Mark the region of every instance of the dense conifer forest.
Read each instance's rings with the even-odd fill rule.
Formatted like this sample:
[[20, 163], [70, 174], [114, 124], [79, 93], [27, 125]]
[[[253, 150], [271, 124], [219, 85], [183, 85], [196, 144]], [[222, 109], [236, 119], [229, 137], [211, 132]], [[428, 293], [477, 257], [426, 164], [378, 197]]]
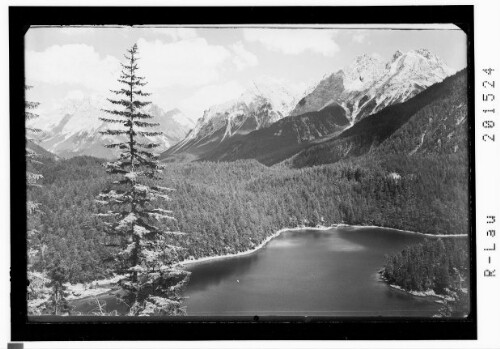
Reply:
[[388, 257], [382, 274], [388, 282], [400, 286], [406, 290], [419, 291], [433, 290], [438, 294], [446, 294], [446, 290], [452, 290], [459, 291], [466, 285], [469, 275], [469, 259], [467, 239], [439, 239], [437, 240], [426, 240], [422, 243], [411, 246], [396, 254]]
[[[348, 251], [373, 275], [377, 268], [386, 283], [414, 294], [438, 296], [444, 304], [440, 315], [447, 316], [458, 309], [469, 310], [469, 187], [470, 171], [467, 69], [457, 71], [426, 49], [395, 52], [388, 62], [367, 53], [298, 94], [296, 82], [271, 78], [263, 82], [248, 81], [252, 86], [233, 95], [247, 75], [238, 73], [230, 94], [213, 88], [218, 98], [199, 97], [209, 86], [174, 83], [158, 88], [160, 62], [170, 68], [142, 37], [140, 44], [146, 46], [143, 58], [136, 43], [126, 52], [114, 85], [104, 77], [98, 90], [109, 91], [112, 98], [90, 94], [91, 88], [68, 90], [64, 101], [40, 92], [34, 95], [46, 100], [40, 119], [37, 110], [40, 103], [25, 100], [27, 183], [27, 302], [29, 315], [72, 315], [73, 303], [106, 295], [124, 303], [130, 316], [186, 315], [186, 299], [195, 299], [185, 288], [190, 279], [196, 286], [196, 271], [180, 262], [254, 251], [287, 228], [330, 227], [340, 224], [386, 227], [430, 235], [401, 241], [388, 234], [383, 253], [361, 244]], [[355, 281], [369, 279], [356, 272], [348, 273], [353, 261], [341, 256], [350, 265], [338, 267], [341, 275], [353, 276], [355, 282], [346, 287], [331, 274], [319, 275], [316, 280], [297, 278], [303, 284], [319, 286], [318, 280], [333, 280], [348, 291], [367, 289]], [[256, 67], [258, 59], [238, 41], [227, 52], [250, 57], [248, 64], [237, 56], [233, 63], [239, 72], [241, 64]], [[212, 41], [192, 29], [172, 35], [169, 50], [179, 38], [207, 44]], [[177, 127], [188, 132], [171, 143], [162, 130]], [[364, 249], [377, 257], [372, 264], [353, 252]], [[174, 69], [178, 77], [205, 74], [197, 70]], [[176, 108], [164, 113], [152, 102], [164, 105], [179, 104], [187, 114]], [[315, 250], [307, 261], [308, 273], [314, 269], [319, 254]], [[325, 270], [332, 270], [332, 251], [328, 250]], [[287, 278], [294, 281], [299, 274], [294, 266]], [[386, 257], [385, 266], [381, 256], [406, 246], [402, 251]], [[97, 315], [110, 315], [100, 303]], [[107, 68], [118, 63], [106, 56]], [[236, 276], [234, 282], [242, 287], [244, 278]], [[102, 285], [90, 288], [89, 283], [105, 280]], [[138, 66], [146, 65], [144, 77]], [[210, 106], [207, 99], [220, 103]], [[247, 294], [267, 294], [260, 291]]]
[[469, 310], [469, 297], [470, 271], [469, 267], [470, 261], [468, 241], [463, 239], [448, 239], [426, 240], [422, 243], [410, 246], [398, 253], [390, 256], [386, 256], [386, 262], [381, 272], [384, 279], [389, 283], [400, 287], [405, 290], [427, 294], [431, 291], [438, 295], [446, 296], [443, 302], [444, 306], [440, 309], [440, 315], [448, 316], [453, 312], [461, 312], [467, 314]]
[[[164, 222], [164, 228], [186, 234], [170, 237], [171, 242], [187, 248], [179, 253], [179, 259], [193, 258], [245, 251], [255, 246], [277, 230], [285, 227], [327, 225], [339, 223], [385, 226], [416, 231], [429, 234], [468, 234], [467, 169], [463, 166], [464, 154], [407, 156], [394, 154], [359, 158], [339, 163], [300, 169], [291, 169], [285, 166], [267, 167], [254, 160], [243, 160], [227, 163], [199, 162], [184, 164], [167, 164], [160, 184], [176, 189], [167, 208], [176, 212], [176, 220]], [[108, 244], [103, 222], [96, 216], [100, 209], [95, 201], [96, 195], [104, 188], [109, 178], [105, 176], [104, 161], [90, 157], [78, 157], [67, 160], [46, 159], [40, 164], [36, 164], [37, 170], [43, 175], [42, 186], [29, 191], [33, 200], [40, 203], [41, 214], [28, 222], [42, 232], [36, 244], [42, 247], [43, 252], [33, 266], [42, 271], [54, 259], [61, 259], [68, 270], [67, 279], [72, 282], [85, 282], [109, 276], [106, 262], [115, 251]]]

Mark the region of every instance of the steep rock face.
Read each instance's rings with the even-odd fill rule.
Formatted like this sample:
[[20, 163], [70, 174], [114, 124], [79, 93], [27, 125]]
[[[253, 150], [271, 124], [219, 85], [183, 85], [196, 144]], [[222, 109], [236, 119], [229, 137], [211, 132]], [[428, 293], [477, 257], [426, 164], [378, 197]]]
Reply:
[[467, 131], [468, 123], [467, 86], [466, 71], [463, 70], [439, 83], [435, 84], [416, 96], [400, 104], [393, 105], [363, 119], [350, 128], [332, 138], [319, 140], [315, 143], [308, 144], [304, 149], [286, 161], [291, 167], [305, 167], [336, 162], [343, 159], [369, 154], [373, 155], [404, 154], [410, 157], [419, 154], [452, 154], [457, 153], [461, 156], [466, 157], [468, 140]]
[[246, 158], [254, 158], [266, 164], [272, 164], [283, 160], [313, 143], [332, 139], [370, 115], [378, 113], [389, 107], [409, 100], [430, 86], [441, 81], [454, 72], [439, 59], [425, 48], [404, 53], [397, 50], [388, 62], [384, 62], [376, 56], [364, 55], [358, 57], [346, 68], [323, 79], [291, 108], [294, 98], [287, 93], [278, 85], [265, 85], [265, 90], [256, 86], [236, 100], [210, 108], [198, 122], [185, 139], [162, 154], [162, 158], [190, 160], [199, 159], [221, 161], [229, 161]]
[[298, 115], [312, 111], [317, 111], [332, 103], [336, 103], [343, 106], [352, 125], [368, 115], [375, 113], [390, 105], [406, 101], [430, 86], [455, 73], [455, 71], [449, 67], [439, 58], [426, 49], [420, 49], [403, 53], [397, 50], [387, 63], [375, 56], [364, 55], [357, 57], [351, 65], [323, 79], [312, 92], [300, 100], [291, 113], [291, 115]]
[[203, 117], [199, 119], [194, 127], [189, 133], [186, 138], [167, 151], [170, 154], [188, 151], [193, 154], [200, 155], [212, 150], [222, 142], [238, 135], [246, 135], [253, 131], [265, 128], [288, 115], [291, 109], [296, 102], [294, 95], [281, 86], [270, 82], [255, 84], [238, 98], [222, 104], [214, 106], [205, 111]]
[[[118, 137], [100, 134], [100, 132], [108, 128], [113, 128], [113, 125], [109, 125], [100, 120], [99, 117], [110, 117], [101, 110], [109, 108], [105, 98], [93, 97], [88, 97], [82, 99], [68, 100], [56, 110], [48, 114], [44, 115], [33, 121], [33, 125], [43, 131], [38, 144], [49, 151], [63, 158], [68, 158], [81, 155], [86, 155], [110, 159], [115, 158], [118, 154], [117, 150], [105, 148], [105, 144], [114, 143]], [[189, 129], [189, 126], [181, 124], [174, 119], [180, 115], [180, 111], [174, 110], [167, 112], [155, 105], [151, 105], [145, 110], [154, 116], [153, 121], [160, 124], [158, 130], [163, 131], [164, 135], [153, 137], [147, 137], [152, 141], [160, 143], [156, 151], [161, 152], [185, 137]]]
[[232, 161], [240, 159], [255, 159], [266, 165], [271, 165], [284, 160], [301, 150], [311, 142], [319, 138], [340, 133], [349, 123], [343, 108], [337, 105], [331, 105], [319, 111], [307, 113], [301, 115], [286, 117], [272, 124], [271, 126], [254, 131], [247, 135], [239, 135], [223, 141], [216, 147], [211, 150], [204, 153], [199, 157], [203, 160], [220, 161]]

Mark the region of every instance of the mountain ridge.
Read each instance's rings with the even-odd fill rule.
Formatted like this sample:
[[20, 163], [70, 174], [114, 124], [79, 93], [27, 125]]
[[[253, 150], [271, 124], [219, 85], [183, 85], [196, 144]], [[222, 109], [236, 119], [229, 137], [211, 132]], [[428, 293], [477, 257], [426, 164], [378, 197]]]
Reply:
[[315, 89], [301, 100], [291, 113], [291, 115], [299, 115], [308, 111], [317, 111], [330, 103], [335, 102], [344, 107], [352, 124], [367, 116], [376, 112], [391, 104], [404, 102], [433, 84], [441, 81], [446, 77], [456, 73], [453, 69], [449, 67], [439, 58], [426, 49], [416, 49], [404, 53], [397, 49], [389, 61], [385, 62], [376, 56], [364, 54], [356, 57], [350, 65], [332, 74], [320, 81]]
[[181, 152], [187, 149], [196, 156], [200, 156], [204, 153], [212, 151], [222, 142], [236, 136], [247, 135], [256, 130], [266, 128], [287, 116], [296, 101], [294, 94], [275, 82], [267, 81], [258, 83], [254, 82], [250, 87], [237, 98], [208, 108], [185, 138], [168, 150], [169, 154]]
[[[424, 49], [406, 52], [396, 51], [388, 63], [375, 56], [365, 55], [359, 56], [345, 69], [332, 74], [323, 79], [304, 97], [298, 101], [289, 116], [281, 118], [266, 127], [257, 127], [250, 133], [227, 137], [227, 131], [222, 130], [224, 125], [229, 126], [227, 115], [222, 112], [225, 106], [219, 107], [221, 125], [212, 129], [211, 138], [196, 138], [201, 133], [194, 129], [185, 139], [162, 154], [161, 158], [216, 161], [233, 161], [239, 159], [254, 158], [268, 165], [286, 160], [286, 156], [290, 156], [306, 147], [308, 143], [325, 137], [330, 138], [338, 136], [342, 131], [348, 129], [368, 116], [381, 111], [386, 107], [404, 102], [419, 94], [430, 86], [443, 80], [452, 70], [448, 67], [436, 56]], [[203, 118], [198, 121], [197, 128], [209, 128], [211, 118]], [[329, 115], [334, 118], [329, 121]]]
[[[108, 109], [105, 99], [94, 96], [90, 96], [80, 99], [67, 99], [59, 108], [32, 121], [34, 127], [40, 128], [42, 132], [38, 139], [38, 145], [50, 152], [65, 159], [81, 155], [88, 155], [102, 158], [111, 159], [117, 156], [117, 151], [103, 146], [115, 141], [115, 136], [103, 135], [99, 133], [109, 126], [98, 118], [107, 116], [103, 109]], [[154, 104], [152, 104], [144, 110], [154, 116], [153, 121], [159, 123], [158, 130], [164, 132], [164, 135], [152, 137], [152, 141], [162, 144], [156, 150], [161, 152], [182, 139], [189, 130], [189, 122], [182, 124], [175, 120], [181, 118], [182, 112], [177, 109], [166, 111]]]
[[285, 163], [293, 167], [306, 167], [336, 162], [343, 159], [369, 154], [403, 153], [409, 156], [419, 153], [447, 153], [466, 152], [467, 146], [467, 118], [467, 78], [465, 69], [439, 83], [435, 84], [408, 101], [390, 106], [375, 114], [370, 115], [335, 137], [319, 142], [309, 144], [302, 150], [289, 159]]

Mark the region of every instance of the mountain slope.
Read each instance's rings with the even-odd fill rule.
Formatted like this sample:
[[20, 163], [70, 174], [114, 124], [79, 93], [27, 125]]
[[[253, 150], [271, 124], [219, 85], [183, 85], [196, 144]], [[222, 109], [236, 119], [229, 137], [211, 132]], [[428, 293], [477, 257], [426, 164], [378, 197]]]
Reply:
[[195, 126], [183, 140], [168, 150], [164, 157], [180, 153], [189, 153], [200, 159], [203, 155], [216, 149], [220, 143], [242, 135], [247, 135], [253, 131], [265, 128], [288, 115], [295, 102], [295, 98], [293, 94], [275, 82], [268, 81], [255, 83], [237, 99], [212, 107], [205, 111], [203, 117], [198, 120]]
[[[116, 137], [107, 135], [101, 135], [100, 132], [110, 127], [98, 118], [109, 116], [101, 110], [109, 108], [104, 98], [88, 97], [83, 99], [68, 100], [59, 108], [53, 112], [46, 115], [42, 115], [33, 122], [34, 126], [42, 129], [43, 133], [39, 142], [40, 146], [61, 157], [66, 158], [82, 155], [88, 155], [101, 158], [112, 159], [118, 155], [118, 151], [104, 147], [104, 145], [115, 142]], [[163, 135], [149, 138], [153, 141], [162, 144], [157, 148], [158, 152], [164, 151], [171, 145], [183, 139], [189, 130], [189, 124], [182, 124], [175, 120], [183, 114], [177, 109], [166, 112], [155, 105], [149, 105], [146, 111], [154, 116], [153, 120], [161, 125], [157, 129], [163, 131]]]
[[320, 110], [331, 103], [336, 103], [345, 108], [348, 118], [354, 123], [369, 115], [377, 112], [390, 105], [403, 102], [414, 96], [433, 84], [441, 81], [455, 72], [440, 59], [426, 49], [420, 49], [403, 53], [397, 50], [388, 62], [384, 62], [376, 56], [363, 55], [356, 58], [351, 65], [323, 79], [314, 90], [300, 101], [290, 115], [299, 115], [307, 112]]
[[28, 141], [26, 147], [32, 151], [36, 154], [37, 154], [37, 160], [42, 161], [44, 160], [42, 159], [58, 160], [59, 158], [58, 156], [48, 151], [39, 145], [32, 141]]
[[255, 159], [264, 164], [269, 165], [279, 162], [291, 156], [296, 153], [312, 140], [328, 135], [337, 133], [344, 129], [349, 123], [343, 108], [337, 105], [332, 105], [320, 111], [307, 113], [302, 115], [284, 118], [266, 128], [257, 130], [246, 135], [242, 135], [225, 140], [213, 149], [200, 156], [200, 160], [221, 161], [232, 161], [240, 159]]
[[417, 153], [446, 153], [465, 152], [467, 148], [467, 86], [466, 71], [464, 70], [446, 79], [442, 82], [432, 86], [418, 95], [403, 103], [390, 106], [375, 114], [365, 118], [335, 137], [310, 145], [305, 149], [286, 162], [293, 167], [303, 167], [335, 162], [347, 158], [372, 153], [377, 154], [396, 153], [411, 156]]
[[[385, 63], [376, 57], [367, 55], [358, 56], [350, 66], [324, 79], [292, 108], [283, 107], [279, 117], [268, 117], [276, 107], [266, 108], [266, 95], [283, 95], [279, 86], [269, 86], [265, 94], [252, 93], [265, 99], [258, 103], [256, 98], [241, 97], [238, 101], [211, 108], [184, 140], [162, 154], [162, 158], [192, 160], [233, 161], [239, 159], [253, 158], [269, 165], [282, 161], [303, 149], [320, 138], [337, 136], [342, 130], [391, 105], [404, 102], [452, 73], [452, 69], [448, 67], [437, 57], [425, 49], [404, 52], [397, 51], [389, 62]], [[284, 98], [274, 98], [279, 101]], [[254, 103], [252, 109], [248, 106]]]

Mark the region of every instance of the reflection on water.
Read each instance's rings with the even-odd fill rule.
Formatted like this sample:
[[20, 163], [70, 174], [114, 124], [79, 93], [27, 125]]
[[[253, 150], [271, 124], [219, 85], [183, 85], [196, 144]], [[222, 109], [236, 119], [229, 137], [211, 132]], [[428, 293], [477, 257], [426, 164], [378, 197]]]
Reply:
[[379, 228], [362, 228], [344, 227], [323, 231], [288, 231], [273, 240], [258, 252], [250, 255], [188, 266], [191, 272], [191, 281], [185, 292], [188, 315], [319, 315], [342, 316], [430, 316], [436, 313], [439, 305], [431, 300], [412, 296], [389, 287], [379, 279], [377, 272], [384, 264], [384, 255], [396, 252], [407, 246], [423, 240], [423, 236]]
[[217, 261], [217, 263], [211, 262], [201, 263], [186, 268], [192, 270], [196, 270], [196, 273], [191, 275], [188, 288], [190, 292], [197, 292], [202, 291], [210, 287], [218, 286], [223, 280], [237, 280], [236, 276], [249, 270], [251, 267], [259, 258], [257, 253], [248, 255], [243, 258], [230, 258]]
[[[390, 287], [381, 281], [377, 272], [383, 266], [386, 254], [397, 252], [409, 245], [423, 241], [424, 236], [380, 228], [341, 227], [325, 231], [307, 230], [285, 232], [257, 252], [249, 255], [206, 262], [186, 266], [192, 273], [184, 294], [188, 315], [289, 315], [344, 316], [411, 316], [428, 317], [436, 314], [440, 305], [428, 298], [415, 297]], [[113, 296], [107, 295], [99, 298], [107, 304], [106, 311], [117, 310], [121, 313], [127, 312], [127, 306]], [[81, 300], [75, 302], [78, 311], [89, 314], [97, 307], [94, 300]]]

